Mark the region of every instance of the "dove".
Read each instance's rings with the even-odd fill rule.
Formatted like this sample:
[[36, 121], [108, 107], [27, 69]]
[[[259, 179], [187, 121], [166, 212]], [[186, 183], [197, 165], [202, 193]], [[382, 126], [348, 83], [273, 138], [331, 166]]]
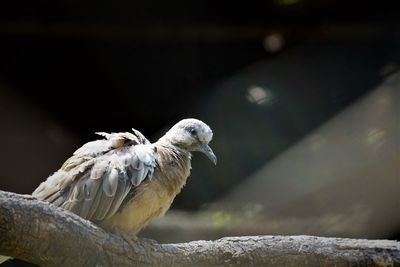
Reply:
[[104, 138], [88, 142], [74, 152], [72, 156], [64, 162], [60, 169], [55, 172], [37, 187], [32, 194], [36, 198], [65, 209], [93, 222], [106, 230], [119, 234], [129, 242], [135, 239], [138, 232], [149, 224], [153, 219], [164, 215], [171, 205], [174, 199], [184, 186], [190, 174], [192, 153], [197, 152], [204, 153], [215, 165], [218, 159], [209, 145], [214, 134], [208, 125], [197, 119], [183, 119], [177, 123], [162, 136], [158, 141], [152, 143], [141, 133], [133, 128], [131, 132], [109, 133], [96, 133]]
[[204, 153], [215, 165], [218, 160], [208, 144], [212, 139], [213, 133], [209, 126], [197, 119], [185, 119], [180, 121], [156, 142], [151, 143], [137, 130], [133, 129], [132, 133], [127, 132], [119, 133], [97, 133], [105, 138], [87, 143], [80, 148], [64, 163], [60, 169], [52, 175], [35, 190], [32, 195], [40, 199], [71, 211], [84, 218], [92, 221], [108, 230], [124, 233], [133, 237], [154, 218], [164, 215], [169, 208], [176, 195], [180, 192], [186, 182], [191, 170], [191, 153], [196, 151]]

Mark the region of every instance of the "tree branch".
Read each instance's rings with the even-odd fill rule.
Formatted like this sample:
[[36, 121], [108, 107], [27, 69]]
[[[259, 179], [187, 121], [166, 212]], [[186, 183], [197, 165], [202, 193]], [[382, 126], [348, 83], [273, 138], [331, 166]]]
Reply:
[[79, 217], [72, 213], [37, 200], [31, 196], [0, 191], [0, 254], [8, 255], [43, 266], [161, 266], [219, 266], [223, 265], [282, 266], [331, 266], [400, 266], [400, 242], [385, 240], [369, 240], [334, 238], [328, 238], [309, 236], [266, 236], [232, 237], [223, 238], [215, 241], [196, 241], [178, 244], [160, 244], [147, 240], [139, 240], [132, 246], [118, 236], [106, 232], [92, 223]]

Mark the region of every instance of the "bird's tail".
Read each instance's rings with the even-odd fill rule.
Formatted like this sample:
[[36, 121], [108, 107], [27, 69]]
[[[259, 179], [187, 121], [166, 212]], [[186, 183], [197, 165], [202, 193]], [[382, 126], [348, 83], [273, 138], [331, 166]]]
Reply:
[[1, 264], [8, 260], [13, 259], [11, 257], [0, 255], [0, 264]]

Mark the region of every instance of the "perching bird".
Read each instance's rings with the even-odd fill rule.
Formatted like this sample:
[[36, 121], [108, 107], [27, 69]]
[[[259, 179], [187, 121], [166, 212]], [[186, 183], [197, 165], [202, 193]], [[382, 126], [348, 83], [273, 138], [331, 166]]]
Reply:
[[191, 152], [199, 151], [205, 154], [216, 165], [217, 158], [208, 144], [212, 140], [213, 133], [209, 126], [197, 119], [184, 119], [177, 123], [162, 137], [156, 143], [151, 143], [138, 131], [133, 128], [133, 133], [126, 132], [120, 133], [100, 133], [105, 139], [88, 142], [80, 148], [53, 174], [32, 193], [35, 197], [71, 211], [84, 218], [92, 221], [108, 230], [122, 234], [124, 238], [134, 236], [154, 218], [164, 215], [177, 195], [185, 184], [191, 170]]
[[61, 169], [54, 173], [33, 192], [33, 196], [69, 210], [84, 218], [96, 222], [106, 229], [121, 231], [130, 235], [135, 235], [154, 218], [162, 215], [167, 211], [175, 197], [185, 184], [191, 168], [191, 152], [198, 151], [205, 153], [216, 164], [216, 156], [208, 145], [214, 135], [208, 125], [197, 119], [184, 119], [171, 128], [167, 133], [156, 142], [152, 144], [138, 131], [133, 128], [133, 133], [98, 133], [107, 139], [89, 142], [80, 148], [62, 165]]

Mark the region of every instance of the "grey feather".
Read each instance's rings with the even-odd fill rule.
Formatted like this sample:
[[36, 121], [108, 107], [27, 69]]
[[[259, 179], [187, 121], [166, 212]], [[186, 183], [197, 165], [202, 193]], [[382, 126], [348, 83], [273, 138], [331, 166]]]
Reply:
[[121, 174], [123, 175], [119, 176], [119, 181], [117, 189], [114, 199], [109, 211], [109, 214], [114, 214], [117, 212], [121, 205], [123, 201], [126, 197], [132, 187], [132, 185], [129, 180], [126, 174]]
[[134, 134], [130, 133], [97, 133], [107, 138], [104, 140], [98, 140], [87, 143], [77, 150], [63, 165], [60, 170], [56, 172], [51, 176], [34, 191], [33, 195], [39, 199], [48, 201], [71, 211], [85, 218], [98, 221], [103, 220], [113, 215], [118, 210], [130, 191], [132, 190], [147, 178], [151, 177], [155, 167], [155, 155], [148, 140], [139, 132], [135, 130]]
[[105, 194], [109, 197], [113, 197], [115, 194], [118, 186], [119, 174], [117, 169], [113, 168], [109, 171], [109, 172], [106, 177], [103, 178], [103, 189]]
[[89, 156], [94, 157], [105, 152], [110, 150], [111, 148], [111, 143], [107, 140], [95, 140], [97, 141], [92, 141], [85, 144], [80, 148], [73, 153], [75, 154], [73, 155], [82, 157], [83, 156]]
[[102, 182], [101, 179], [86, 179], [85, 183], [84, 184], [85, 197], [82, 204], [81, 205], [80, 213], [82, 217], [86, 218], [90, 218], [91, 216], [90, 211], [91, 213], [92, 208], [98, 209], [97, 208], [98, 204], [99, 203], [95, 201], [95, 198], [98, 192]]
[[138, 186], [142, 180], [141, 174], [140, 173], [140, 169], [132, 168], [128, 168], [126, 172], [127, 172], [128, 176], [130, 177], [130, 181], [133, 186]]
[[113, 200], [113, 197], [109, 197], [105, 194], [104, 193], [99, 195], [99, 200], [98, 207], [94, 213], [93, 216], [93, 218], [89, 218], [87, 219], [102, 220], [111, 215], [113, 214], [108, 214], [109, 211]]
[[93, 199], [90, 200], [92, 201], [88, 201], [86, 200], [82, 209], [83, 212], [87, 212], [86, 217], [84, 218], [89, 218], [94, 219], [94, 213], [100, 208], [99, 205], [100, 199], [102, 192], [103, 191], [99, 190], [101, 187], [102, 182], [99, 178], [98, 180], [90, 180], [92, 181], [94, 190], [92, 191], [94, 192]]
[[141, 132], [133, 128], [132, 129], [132, 130], [139, 140], [139, 143], [144, 144], [150, 144], [149, 140], [146, 138], [145, 137]]
[[102, 178], [104, 173], [107, 171], [109, 163], [107, 160], [103, 159], [99, 159], [94, 165], [91, 170], [90, 177], [90, 179], [98, 179]]
[[136, 154], [131, 158], [130, 162], [128, 162], [127, 166], [136, 170], [139, 170], [141, 168], [141, 164], [143, 164], [143, 162], [141, 162]]

